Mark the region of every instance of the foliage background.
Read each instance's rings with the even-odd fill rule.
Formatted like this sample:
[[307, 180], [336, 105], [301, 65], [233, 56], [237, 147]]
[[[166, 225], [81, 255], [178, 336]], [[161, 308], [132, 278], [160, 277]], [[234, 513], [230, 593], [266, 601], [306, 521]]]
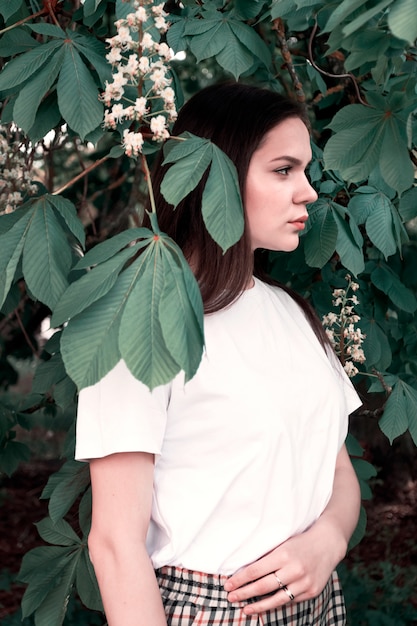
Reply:
[[[86, 550], [90, 508], [88, 467], [73, 461], [76, 389], [101, 377], [126, 351], [126, 338], [137, 337], [127, 350], [133, 372], [151, 385], [159, 384], [182, 366], [191, 376], [201, 354], [201, 311], [192, 278], [186, 274], [179, 255], [166, 240], [156, 247], [152, 233], [139, 231], [147, 194], [142, 160], [129, 159], [119, 147], [124, 126], [111, 131], [102, 128], [104, 107], [98, 96], [111, 78], [111, 67], [105, 59], [107, 38], [115, 33], [114, 21], [130, 8], [120, 0], [43, 0], [0, 0], [1, 111], [0, 318], [0, 468], [8, 476], [32, 456], [19, 433], [44, 426], [66, 431], [62, 468], [50, 478], [42, 497], [49, 499], [49, 516], [37, 525], [45, 544], [26, 555], [19, 577], [28, 587], [22, 604], [23, 616], [34, 615], [38, 626], [62, 624], [69, 596], [76, 594], [90, 610], [100, 610], [100, 600]], [[364, 399], [364, 409], [355, 419], [355, 433], [365, 448], [373, 447], [369, 435], [376, 420], [388, 441], [417, 442], [417, 276], [416, 269], [417, 191], [415, 187], [417, 18], [413, 0], [214, 0], [207, 2], [169, 0], [165, 6], [172, 24], [165, 38], [174, 52], [186, 52], [182, 60], [174, 60], [172, 77], [178, 104], [205, 85], [225, 77], [257, 84], [288, 94], [306, 103], [311, 119], [315, 156], [309, 172], [320, 197], [310, 209], [309, 226], [298, 250], [291, 255], [269, 254], [270, 273], [311, 299], [320, 316], [334, 310], [332, 290], [346, 287], [345, 274], [350, 273], [360, 285], [356, 310], [361, 319], [366, 359], [354, 381]], [[166, 339], [179, 296], [187, 301], [184, 317], [191, 332], [172, 345]], [[362, 457], [363, 449], [352, 437], [349, 446], [366, 498], [371, 496], [366, 481], [374, 472]], [[147, 248], [147, 261], [134, 275], [125, 269], [130, 243]], [[160, 279], [174, 266], [183, 268], [172, 297], [168, 298], [171, 282]], [[124, 318], [108, 318], [130, 291], [132, 300]], [[15, 386], [26, 372], [34, 375], [30, 393], [22, 395]], [[170, 192], [179, 195], [191, 174], [184, 168]], [[155, 283], [161, 284], [157, 295], [164, 306], [149, 309]], [[51, 315], [56, 331], [46, 344], [41, 329], [49, 328]], [[151, 334], [145, 320], [156, 319], [161, 332]], [[68, 522], [68, 511], [80, 510], [75, 529]], [[163, 259], [155, 275], [148, 269], [155, 257]], [[146, 149], [149, 164], [157, 146], [149, 142]], [[173, 164], [181, 164], [185, 156], [179, 151]], [[372, 614], [365, 623], [380, 623]], [[411, 613], [401, 623], [417, 618]]]

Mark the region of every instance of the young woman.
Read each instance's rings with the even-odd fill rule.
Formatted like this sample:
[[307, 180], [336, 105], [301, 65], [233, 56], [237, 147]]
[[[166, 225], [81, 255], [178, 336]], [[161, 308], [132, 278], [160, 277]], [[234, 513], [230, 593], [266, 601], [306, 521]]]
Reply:
[[150, 391], [133, 377], [122, 361], [97, 384], [80, 392], [76, 458], [89, 459], [93, 492], [93, 515], [89, 546], [109, 626], [300, 625], [330, 625], [346, 623], [343, 598], [334, 569], [345, 554], [350, 537], [357, 523], [360, 497], [357, 481], [344, 445], [348, 416], [361, 403], [328, 346], [319, 322], [302, 298], [267, 279], [262, 269], [262, 250], [294, 251], [308, 216], [307, 205], [318, 198], [305, 173], [312, 156], [304, 109], [274, 92], [237, 84], [208, 87], [189, 100], [180, 113], [173, 134], [189, 131], [212, 140], [231, 158], [237, 168], [245, 210], [245, 231], [240, 241], [224, 254], [206, 232], [200, 209], [204, 181], [173, 211], [157, 190], [165, 170], [158, 164], [154, 176], [159, 224], [180, 245], [198, 281], [205, 305], [205, 350], [197, 375], [186, 384], [181, 373], [169, 384]]

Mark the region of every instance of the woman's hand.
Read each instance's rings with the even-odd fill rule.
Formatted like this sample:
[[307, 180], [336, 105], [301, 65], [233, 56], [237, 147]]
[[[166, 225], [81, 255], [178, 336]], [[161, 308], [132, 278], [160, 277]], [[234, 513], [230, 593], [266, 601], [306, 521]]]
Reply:
[[344, 551], [342, 540], [337, 538], [335, 532], [332, 540], [323, 524], [323, 528], [313, 526], [307, 531], [291, 538], [254, 563], [244, 568], [230, 578], [225, 585], [226, 590], [231, 592], [227, 596], [231, 603], [265, 595], [275, 591], [273, 595], [248, 605], [244, 610], [245, 614], [259, 613], [276, 608], [292, 601], [291, 594], [296, 602], [307, 600], [315, 597], [320, 594]]
[[332, 497], [320, 518], [306, 531], [289, 539], [257, 561], [249, 565], [230, 577], [225, 585], [231, 603], [276, 592], [267, 597], [247, 605], [244, 609], [245, 614], [259, 613], [276, 608], [292, 601], [299, 602], [313, 598], [321, 593], [336, 566], [345, 555], [349, 539], [356, 525], [359, 513], [360, 495], [357, 479], [344, 446], [337, 459]]

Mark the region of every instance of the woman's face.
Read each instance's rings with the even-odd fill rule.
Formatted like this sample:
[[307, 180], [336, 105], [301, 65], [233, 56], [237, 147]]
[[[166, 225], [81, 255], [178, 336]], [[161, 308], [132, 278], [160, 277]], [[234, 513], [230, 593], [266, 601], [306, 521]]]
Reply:
[[245, 186], [245, 209], [252, 249], [263, 248], [276, 251], [292, 251], [298, 246], [300, 233], [304, 228], [308, 216], [306, 205], [317, 200], [317, 194], [308, 181], [305, 171], [312, 157], [309, 134], [305, 125], [299, 118], [293, 117], [286, 120], [276, 126], [266, 134], [258, 149], [254, 152], [250, 161]]

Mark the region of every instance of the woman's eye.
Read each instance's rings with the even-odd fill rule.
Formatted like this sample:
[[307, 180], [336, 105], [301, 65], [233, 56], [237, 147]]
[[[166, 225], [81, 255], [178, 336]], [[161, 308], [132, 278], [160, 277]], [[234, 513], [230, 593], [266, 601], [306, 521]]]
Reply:
[[284, 176], [287, 176], [291, 169], [291, 167], [285, 167], [281, 168], [274, 170], [274, 172]]

